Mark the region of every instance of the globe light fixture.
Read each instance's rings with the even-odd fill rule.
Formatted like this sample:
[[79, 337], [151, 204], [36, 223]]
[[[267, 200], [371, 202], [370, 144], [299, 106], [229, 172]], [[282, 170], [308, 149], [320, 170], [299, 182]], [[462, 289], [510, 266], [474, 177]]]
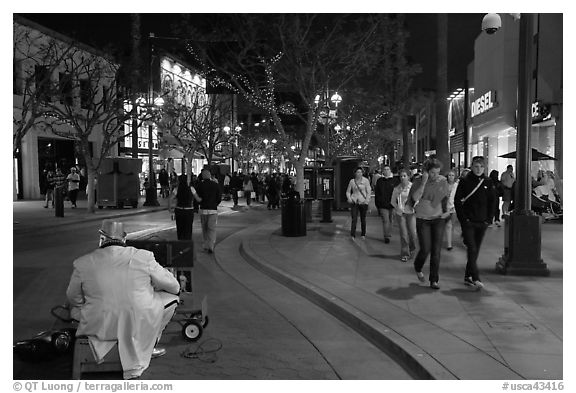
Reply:
[[332, 104], [333, 102], [336, 106], [336, 108], [341, 101], [342, 101], [342, 97], [336, 92], [335, 93], [331, 98]]

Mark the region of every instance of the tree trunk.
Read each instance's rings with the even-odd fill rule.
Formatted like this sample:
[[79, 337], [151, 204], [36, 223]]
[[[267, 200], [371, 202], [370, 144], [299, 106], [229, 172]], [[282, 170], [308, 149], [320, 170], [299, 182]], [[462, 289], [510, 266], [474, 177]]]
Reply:
[[87, 200], [87, 206], [86, 211], [89, 213], [95, 213], [95, 206], [96, 202], [95, 195], [95, 182], [97, 170], [93, 165], [90, 157], [85, 157], [87, 176], [87, 184], [86, 188]]
[[[186, 165], [185, 163], [187, 180], [188, 184], [190, 184], [192, 179], [192, 161], [194, 154], [194, 152], [190, 152], [192, 153], [187, 153], [185, 157]], [[198, 175], [199, 179], [200, 177], [200, 172]]]
[[304, 162], [298, 160], [294, 162], [294, 166], [296, 171], [296, 182], [295, 189], [300, 195], [301, 199], [305, 198], [304, 197]]
[[447, 95], [448, 97], [447, 84], [447, 14], [438, 14], [437, 20], [438, 24], [438, 41], [437, 78], [436, 101], [436, 153], [437, 159], [441, 161], [445, 170], [449, 170], [451, 161], [449, 155], [448, 146]]

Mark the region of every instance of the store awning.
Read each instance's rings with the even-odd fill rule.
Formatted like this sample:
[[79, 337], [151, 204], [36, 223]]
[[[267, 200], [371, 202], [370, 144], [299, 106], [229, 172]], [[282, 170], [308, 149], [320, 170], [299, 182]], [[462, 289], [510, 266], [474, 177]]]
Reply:
[[[557, 159], [546, 154], [541, 152], [534, 148], [532, 148], [532, 161], [554, 160], [558, 160]], [[514, 151], [503, 155], [498, 156], [502, 158], [512, 159], [516, 159], [517, 153], [518, 152]]]

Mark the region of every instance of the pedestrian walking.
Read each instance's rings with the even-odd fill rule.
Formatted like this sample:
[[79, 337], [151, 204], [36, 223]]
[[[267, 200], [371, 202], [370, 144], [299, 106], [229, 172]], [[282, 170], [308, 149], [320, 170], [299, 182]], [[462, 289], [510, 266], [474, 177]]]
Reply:
[[224, 177], [223, 184], [224, 199], [225, 201], [229, 201], [231, 199], [230, 192], [230, 187], [231, 177], [229, 173], [226, 173]]
[[449, 214], [450, 214], [446, 220], [445, 230], [446, 248], [450, 252], [453, 248], [453, 224], [455, 217], [454, 199], [458, 183], [454, 170], [450, 170], [446, 175], [449, 191], [449, 195], [447, 205], [447, 210]]
[[391, 199], [391, 203], [394, 208], [394, 215], [399, 228], [401, 244], [401, 262], [407, 262], [413, 256], [416, 248], [417, 237], [416, 226], [416, 219], [413, 207], [409, 204], [407, 204], [408, 200], [409, 192], [412, 186], [410, 179], [410, 175], [409, 171], [405, 169], [399, 170], [400, 184], [394, 188]]
[[382, 176], [379, 169], [376, 169], [372, 177], [371, 184], [372, 189], [375, 190], [376, 186], [376, 184], [379, 178], [382, 177]]
[[200, 199], [195, 188], [188, 185], [186, 174], [179, 177], [179, 184], [173, 191], [171, 205], [175, 207], [173, 212], [176, 223], [177, 235], [178, 240], [192, 240], [192, 234], [194, 215], [194, 210], [193, 201], [195, 200], [199, 201]]
[[347, 200], [350, 205], [351, 211], [351, 227], [350, 234], [352, 239], [355, 239], [358, 215], [360, 215], [361, 225], [361, 236], [362, 240], [365, 240], [366, 234], [366, 216], [371, 196], [371, 189], [369, 180], [363, 176], [363, 167], [357, 167], [354, 173], [354, 177], [350, 181], [347, 188], [346, 193]]
[[203, 240], [203, 249], [209, 253], [213, 253], [216, 241], [216, 230], [218, 214], [217, 208], [221, 201], [221, 191], [218, 183], [211, 180], [211, 175], [209, 169], [203, 169], [201, 173], [201, 179], [198, 184], [197, 191], [200, 201], [200, 208], [199, 210], [202, 228]]
[[270, 210], [276, 208], [279, 204], [278, 200], [279, 198], [279, 191], [276, 180], [274, 175], [269, 175], [266, 179], [266, 194], [268, 201], [267, 209]]
[[241, 175], [236, 172], [234, 172], [230, 181], [230, 190], [234, 204], [233, 208], [234, 207], [238, 207], [239, 193], [243, 193], [243, 183]]
[[55, 181], [54, 177], [55, 175], [54, 171], [50, 168], [47, 169], [46, 178], [46, 186], [45, 203], [44, 208], [48, 208], [49, 203], [51, 200], [51, 205], [53, 209], [54, 207], [54, 195]]
[[170, 191], [171, 195], [173, 191], [178, 185], [179, 183], [179, 178], [174, 168], [172, 168], [172, 169], [169, 176]]
[[494, 188], [489, 177], [486, 177], [484, 173], [484, 158], [481, 156], [477, 156], [472, 159], [471, 172], [467, 174], [465, 178], [460, 180], [455, 197], [455, 206], [457, 215], [461, 226], [464, 239], [464, 243], [467, 249], [467, 261], [464, 278], [464, 284], [473, 287], [478, 290], [484, 287], [480, 279], [477, 265], [477, 261], [482, 241], [486, 230], [493, 215], [494, 210], [495, 196]]
[[390, 243], [391, 233], [391, 229], [394, 218], [393, 207], [391, 203], [393, 189], [399, 184], [399, 179], [393, 176], [390, 166], [386, 165], [383, 168], [382, 176], [377, 181], [374, 193], [375, 199], [375, 205], [378, 210], [382, 220], [384, 241], [386, 243]]
[[67, 186], [66, 175], [63, 174], [62, 170], [58, 167], [55, 171], [54, 178], [53, 176], [54, 182], [54, 194], [59, 193], [59, 196], [61, 196], [63, 200], [67, 193]]
[[168, 198], [170, 195], [170, 180], [168, 172], [163, 168], [162, 168], [159, 173], [159, 183], [161, 187], [161, 197], [164, 198]]
[[246, 199], [247, 206], [251, 206], [252, 194], [254, 190], [254, 188], [251, 177], [247, 175], [244, 178], [243, 183], [243, 187], [244, 195]]
[[494, 189], [495, 198], [494, 207], [494, 211], [491, 219], [490, 220], [490, 225], [494, 224], [498, 227], [501, 227], [500, 216], [500, 199], [503, 195], [503, 188], [502, 184], [499, 179], [499, 172], [496, 170], [492, 170], [489, 175], [491, 181]]
[[447, 204], [449, 193], [448, 185], [445, 177], [440, 175], [442, 164], [436, 158], [431, 158], [424, 163], [423, 172], [420, 178], [415, 179], [409, 193], [409, 202], [414, 207], [416, 218], [416, 223], [419, 246], [419, 250], [414, 261], [414, 267], [419, 281], [424, 282], [425, 278], [422, 269], [429, 255], [430, 261], [429, 281], [431, 289], [440, 289], [439, 282], [439, 270], [441, 251], [446, 218], [450, 215], [447, 211]]
[[500, 181], [503, 189], [502, 204], [502, 218], [509, 214], [510, 210], [510, 205], [512, 201], [512, 189], [514, 186], [515, 181], [515, 177], [513, 171], [513, 166], [508, 164], [506, 171], [502, 173]]
[[77, 207], [76, 203], [79, 190], [80, 176], [76, 167], [71, 167], [70, 172], [66, 178], [68, 189], [68, 197], [70, 201], [73, 209]]

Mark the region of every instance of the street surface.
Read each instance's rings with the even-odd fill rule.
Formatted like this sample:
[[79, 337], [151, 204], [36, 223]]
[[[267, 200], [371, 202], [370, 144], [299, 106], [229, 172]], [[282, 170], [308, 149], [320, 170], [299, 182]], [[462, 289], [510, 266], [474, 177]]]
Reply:
[[[219, 216], [217, 256], [247, 269], [246, 273], [235, 277], [248, 277], [245, 281], [231, 276], [217, 264], [215, 256], [198, 251], [194, 270], [192, 302], [197, 309], [203, 295], [208, 296], [210, 322], [199, 341], [195, 343], [185, 342], [180, 334], [181, 326], [177, 323], [169, 323], [162, 340], [162, 345], [168, 347], [168, 355], [155, 360], [141, 379], [301, 379], [305, 380], [342, 379], [411, 379], [410, 375], [384, 353], [334, 317], [247, 264], [240, 258], [238, 242], [223, 244], [229, 236], [243, 229], [279, 215], [279, 211], [269, 211], [257, 203], [252, 209], [226, 210]], [[13, 329], [14, 341], [29, 338], [38, 332], [52, 327], [54, 320], [49, 311], [54, 305], [64, 303], [65, 291], [71, 272], [71, 262], [77, 257], [94, 249], [97, 245], [100, 221], [86, 221], [48, 229], [14, 235], [14, 316]], [[142, 237], [155, 236], [175, 239], [174, 223], [166, 211], [122, 217], [130, 237]], [[14, 358], [14, 379], [70, 379], [71, 357], [63, 357], [49, 363], [35, 364], [26, 363]], [[193, 359], [183, 358], [180, 353], [196, 350], [200, 343], [204, 349], [215, 349], [210, 354]], [[194, 239], [196, 245], [202, 244], [198, 216], [195, 216]], [[87, 378], [109, 379], [120, 378], [119, 374], [111, 373], [107, 375], [92, 375]], [[184, 306], [191, 306], [188, 297]]]

